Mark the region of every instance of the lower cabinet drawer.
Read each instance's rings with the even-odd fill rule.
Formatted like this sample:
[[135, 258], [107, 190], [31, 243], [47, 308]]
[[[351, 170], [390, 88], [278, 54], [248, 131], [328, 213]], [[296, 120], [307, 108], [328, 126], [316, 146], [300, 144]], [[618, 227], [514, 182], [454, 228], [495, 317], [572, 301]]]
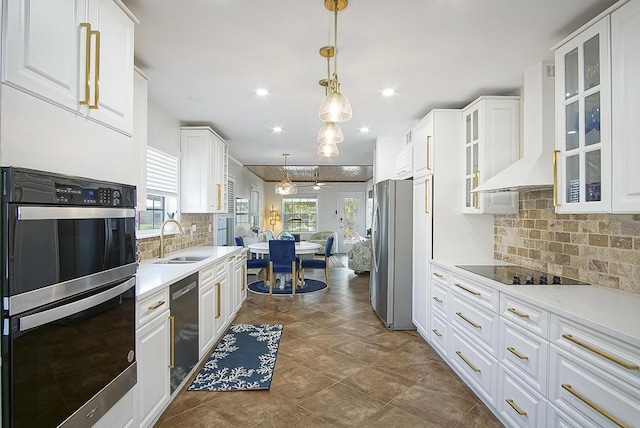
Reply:
[[603, 428], [599, 425], [597, 425], [590, 421], [579, 415], [572, 417], [568, 415], [549, 402], [547, 402], [547, 422], [545, 427], [572, 428]]
[[169, 287], [166, 287], [159, 291], [138, 301], [136, 309], [136, 315], [137, 321], [136, 326], [139, 327], [154, 319], [164, 311], [169, 308], [170, 300], [169, 291]]
[[498, 364], [497, 360], [480, 348], [468, 337], [455, 327], [451, 327], [451, 341], [449, 358], [456, 371], [481, 393], [487, 401], [495, 406], [496, 389]]
[[454, 294], [452, 299], [451, 316], [451, 323], [470, 336], [475, 338], [482, 347], [492, 355], [496, 354], [499, 320], [499, 316], [495, 313], [490, 312], [467, 300]]
[[501, 317], [500, 322], [500, 332], [498, 352], [498, 360], [514, 372], [521, 379], [532, 387], [541, 394], [546, 396], [547, 392], [548, 364], [548, 351], [549, 345], [547, 341], [509, 321]]
[[608, 372], [580, 359], [553, 345], [550, 350], [549, 400], [557, 407], [575, 418], [585, 417], [597, 426], [609, 426], [632, 427], [636, 426], [640, 420], [640, 390], [611, 376]]
[[512, 426], [517, 427], [535, 428], [544, 426], [546, 417], [547, 400], [540, 394], [529, 386], [522, 383], [518, 380], [518, 375], [512, 373], [501, 364], [499, 368], [498, 399], [496, 406], [498, 411]]
[[432, 329], [429, 333], [430, 343], [439, 351], [441, 355], [448, 356], [448, 350], [449, 334], [450, 328], [445, 320], [436, 313], [432, 311], [431, 314], [431, 324]]

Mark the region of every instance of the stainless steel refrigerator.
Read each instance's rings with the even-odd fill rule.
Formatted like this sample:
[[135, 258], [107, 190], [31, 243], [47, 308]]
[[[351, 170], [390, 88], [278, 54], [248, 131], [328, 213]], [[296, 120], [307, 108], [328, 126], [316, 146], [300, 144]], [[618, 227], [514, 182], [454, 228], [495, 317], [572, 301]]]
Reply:
[[412, 241], [413, 237], [412, 218], [412, 212], [413, 184], [411, 180], [386, 180], [374, 185], [374, 206], [372, 228], [372, 269], [370, 277], [370, 296], [373, 309], [388, 329], [393, 330], [415, 330], [412, 320]]

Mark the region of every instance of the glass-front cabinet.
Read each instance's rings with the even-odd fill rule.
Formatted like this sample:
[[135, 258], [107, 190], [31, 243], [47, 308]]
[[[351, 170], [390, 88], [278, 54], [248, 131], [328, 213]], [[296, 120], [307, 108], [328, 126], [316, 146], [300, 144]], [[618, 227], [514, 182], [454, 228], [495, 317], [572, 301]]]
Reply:
[[611, 208], [610, 182], [611, 130], [609, 26], [609, 17], [605, 17], [557, 49], [555, 53], [556, 75], [556, 101], [557, 129], [556, 150], [554, 154], [554, 203], [557, 212], [608, 212]]

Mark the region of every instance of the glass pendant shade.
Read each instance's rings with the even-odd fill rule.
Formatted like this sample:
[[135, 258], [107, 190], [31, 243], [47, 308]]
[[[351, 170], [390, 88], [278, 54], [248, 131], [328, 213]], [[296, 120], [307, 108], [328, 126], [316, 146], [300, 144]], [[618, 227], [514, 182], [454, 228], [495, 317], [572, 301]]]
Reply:
[[331, 157], [335, 157], [339, 155], [339, 153], [337, 145], [333, 143], [320, 143], [317, 147], [317, 155], [329, 158]]
[[338, 144], [343, 142], [344, 138], [343, 134], [340, 128], [336, 123], [332, 122], [325, 122], [322, 126], [318, 132], [317, 137], [317, 142], [323, 144], [329, 143]]
[[352, 109], [349, 100], [342, 94], [338, 91], [331, 91], [324, 99], [321, 104], [318, 117], [324, 122], [341, 122], [350, 120], [352, 116]]
[[279, 195], [289, 195], [297, 193], [297, 186], [289, 180], [287, 173], [285, 171], [285, 175], [282, 181], [277, 184], [275, 188], [275, 193]]

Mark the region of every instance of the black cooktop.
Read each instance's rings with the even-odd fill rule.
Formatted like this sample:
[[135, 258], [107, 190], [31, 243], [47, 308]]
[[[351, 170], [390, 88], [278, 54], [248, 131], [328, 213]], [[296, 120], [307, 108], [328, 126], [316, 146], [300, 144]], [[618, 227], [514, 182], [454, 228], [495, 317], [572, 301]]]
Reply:
[[588, 283], [570, 278], [553, 275], [546, 272], [540, 271], [534, 269], [521, 266], [507, 265], [457, 265], [457, 267], [505, 284], [552, 284], [575, 285], [583, 285]]

